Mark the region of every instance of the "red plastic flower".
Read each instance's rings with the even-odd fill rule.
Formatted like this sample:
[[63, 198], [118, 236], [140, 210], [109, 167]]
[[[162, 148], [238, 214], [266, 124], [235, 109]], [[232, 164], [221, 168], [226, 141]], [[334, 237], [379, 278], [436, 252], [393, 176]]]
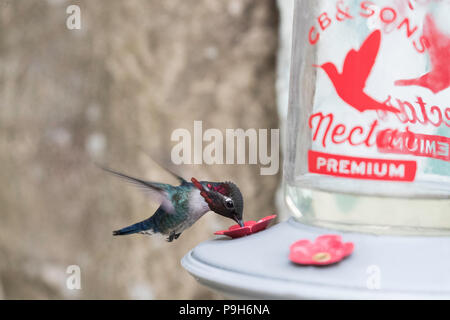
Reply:
[[315, 242], [313, 243], [305, 239], [297, 241], [290, 246], [290, 252], [289, 259], [295, 263], [305, 265], [327, 265], [339, 262], [340, 261], [351, 254], [354, 248], [354, 244], [350, 242], [343, 243], [340, 235], [323, 235], [316, 238]]
[[248, 221], [244, 223], [244, 227], [241, 227], [237, 224], [233, 225], [227, 230], [218, 231], [213, 234], [220, 235], [226, 235], [232, 238], [237, 238], [252, 234], [266, 229], [269, 224], [271, 220], [275, 219], [276, 215], [272, 215], [261, 219], [257, 221]]

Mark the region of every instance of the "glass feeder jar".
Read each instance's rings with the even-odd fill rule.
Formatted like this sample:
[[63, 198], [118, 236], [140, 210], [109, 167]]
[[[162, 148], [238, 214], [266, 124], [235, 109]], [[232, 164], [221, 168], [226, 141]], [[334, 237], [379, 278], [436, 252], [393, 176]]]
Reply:
[[379, 233], [410, 234], [450, 234], [450, 19], [450, 0], [373, 0], [369, 1], [345, 0], [295, 0], [295, 6], [284, 178], [285, 201], [295, 217], [302, 222], [330, 228]]

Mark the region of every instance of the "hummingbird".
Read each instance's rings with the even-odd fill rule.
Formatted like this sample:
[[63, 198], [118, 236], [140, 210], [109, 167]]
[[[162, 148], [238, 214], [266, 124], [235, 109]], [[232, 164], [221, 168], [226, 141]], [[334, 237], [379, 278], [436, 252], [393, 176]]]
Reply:
[[312, 65], [318, 67], [324, 70], [332, 82], [339, 97], [348, 104], [360, 112], [368, 110], [375, 110], [388, 111], [398, 113], [399, 110], [391, 106], [387, 105], [387, 100], [383, 103], [377, 101], [364, 92], [367, 80], [374, 65], [380, 48], [381, 34], [380, 30], [375, 30], [368, 36], [361, 46], [359, 50], [352, 49], [346, 54], [342, 70], [340, 73], [334, 63], [328, 62], [321, 65]]
[[431, 67], [431, 70], [418, 78], [397, 80], [394, 84], [398, 86], [409, 86], [413, 85], [417, 86], [421, 86], [430, 90], [435, 94], [449, 87], [450, 85], [450, 65], [448, 62], [448, 54], [450, 51], [450, 36], [441, 31], [437, 28], [436, 24], [431, 15], [426, 15], [423, 27], [424, 35], [428, 41], [428, 50]]
[[166, 241], [171, 242], [179, 237], [183, 231], [189, 228], [207, 212], [212, 211], [220, 215], [233, 220], [243, 227], [243, 197], [238, 187], [232, 182], [222, 182], [198, 181], [194, 178], [192, 178], [193, 183], [186, 181], [185, 179], [166, 169], [179, 180], [180, 184], [175, 186], [169, 184], [153, 182], [133, 177], [127, 175], [108, 168], [102, 167], [102, 169], [141, 187], [156, 201], [160, 204], [159, 208], [149, 218], [118, 230], [113, 231], [113, 236], [126, 235], [137, 233], [148, 235], [159, 233], [168, 236]]

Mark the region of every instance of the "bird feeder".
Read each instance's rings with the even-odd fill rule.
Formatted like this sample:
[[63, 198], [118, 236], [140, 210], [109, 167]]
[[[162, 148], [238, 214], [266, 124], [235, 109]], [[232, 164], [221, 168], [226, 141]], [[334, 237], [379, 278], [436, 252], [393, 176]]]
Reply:
[[[260, 232], [235, 239], [217, 238], [200, 244], [183, 258], [182, 265], [200, 282], [228, 296], [246, 298], [314, 298], [387, 299], [450, 298], [450, 169], [450, 25], [448, 21], [449, 3], [445, 1], [393, 1], [383, 0], [361, 1], [295, 0], [289, 100], [283, 181], [285, 209], [292, 217]], [[332, 254], [316, 239], [331, 234], [334, 242]], [[296, 259], [304, 264], [295, 263], [292, 250], [297, 250]]]

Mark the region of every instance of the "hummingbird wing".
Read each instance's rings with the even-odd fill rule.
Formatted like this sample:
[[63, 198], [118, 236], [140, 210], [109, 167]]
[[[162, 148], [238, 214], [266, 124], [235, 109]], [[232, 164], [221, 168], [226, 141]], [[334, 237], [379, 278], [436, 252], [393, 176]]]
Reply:
[[158, 163], [159, 167], [160, 166], [172, 175], [179, 181], [181, 185], [186, 184], [188, 184], [188, 182], [182, 177], [178, 175], [172, 171], [167, 168], [168, 167], [162, 166], [162, 165]]
[[173, 176], [179, 181], [181, 185], [186, 184], [188, 184], [188, 182], [182, 177], [172, 171], [165, 166], [161, 164], [161, 159], [155, 160], [156, 159], [141, 147], [141, 151], [145, 153], [152, 161], [156, 163], [162, 168]]
[[169, 196], [165, 186], [168, 186], [165, 184], [152, 182], [133, 177], [127, 175], [113, 170], [105, 167], [100, 167], [104, 170], [110, 173], [136, 185], [143, 188], [146, 193], [149, 194], [152, 199], [160, 204], [163, 209], [168, 213], [175, 213], [175, 209], [172, 203], [167, 196]]
[[349, 85], [355, 86], [359, 88], [364, 88], [369, 75], [374, 64], [379, 50], [381, 38], [381, 34], [380, 30], [375, 30], [369, 35], [358, 50], [351, 49], [345, 57], [342, 73]]
[[445, 70], [449, 70], [447, 57], [450, 46], [450, 37], [446, 34], [439, 30], [434, 20], [432, 19], [431, 15], [426, 15], [425, 22], [423, 27], [426, 38], [427, 37], [429, 44], [428, 48], [430, 61], [432, 66], [432, 71], [439, 68], [443, 68]]

